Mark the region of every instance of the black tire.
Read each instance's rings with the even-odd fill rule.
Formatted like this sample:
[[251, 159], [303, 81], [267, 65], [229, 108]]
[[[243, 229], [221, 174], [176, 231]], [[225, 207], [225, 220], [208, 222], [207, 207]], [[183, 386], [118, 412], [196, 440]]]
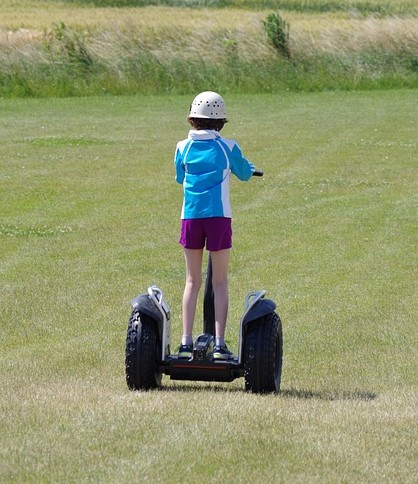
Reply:
[[245, 332], [244, 343], [244, 369], [245, 387], [246, 391], [257, 393], [276, 393], [280, 391], [282, 367], [283, 347], [282, 325], [279, 316], [273, 312], [251, 323]]
[[125, 360], [126, 382], [130, 390], [146, 390], [156, 388], [161, 385], [162, 374], [159, 365], [160, 356], [159, 351], [159, 344], [158, 331], [155, 322], [145, 317], [141, 317], [138, 311], [134, 310], [129, 320], [127, 333], [126, 344]]

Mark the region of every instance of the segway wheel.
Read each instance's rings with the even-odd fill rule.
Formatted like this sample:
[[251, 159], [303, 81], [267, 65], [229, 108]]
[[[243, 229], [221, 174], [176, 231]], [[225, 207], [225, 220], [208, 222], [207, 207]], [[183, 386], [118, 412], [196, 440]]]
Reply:
[[141, 317], [138, 311], [134, 310], [129, 320], [127, 333], [126, 344], [125, 360], [126, 382], [130, 390], [146, 390], [156, 388], [161, 384], [162, 374], [158, 363], [159, 359], [158, 344], [158, 331], [154, 322], [146, 317]]
[[282, 325], [279, 316], [273, 312], [251, 323], [246, 332], [244, 342], [244, 368], [245, 390], [255, 393], [276, 393], [280, 391], [282, 367], [283, 344], [282, 329]]

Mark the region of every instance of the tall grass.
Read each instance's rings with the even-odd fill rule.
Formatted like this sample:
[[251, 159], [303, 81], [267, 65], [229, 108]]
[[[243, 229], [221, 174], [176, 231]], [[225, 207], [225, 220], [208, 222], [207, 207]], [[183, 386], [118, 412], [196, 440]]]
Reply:
[[203, 86], [225, 92], [276, 92], [284, 90], [367, 89], [397, 87], [414, 87], [418, 85], [418, 20], [412, 17], [364, 18], [335, 18], [331, 16], [293, 16], [289, 21], [286, 56], [277, 51], [267, 36], [263, 26], [266, 13], [245, 11], [187, 11], [187, 19], [183, 9], [161, 9], [160, 8], [114, 14], [113, 10], [105, 20], [91, 20], [87, 14], [84, 28], [80, 16], [75, 23], [68, 11], [65, 19], [46, 26], [43, 31], [31, 28], [12, 30], [3, 28], [0, 32], [0, 94], [4, 96], [60, 96], [110, 93], [115, 94], [140, 92], [145, 94], [194, 92]]

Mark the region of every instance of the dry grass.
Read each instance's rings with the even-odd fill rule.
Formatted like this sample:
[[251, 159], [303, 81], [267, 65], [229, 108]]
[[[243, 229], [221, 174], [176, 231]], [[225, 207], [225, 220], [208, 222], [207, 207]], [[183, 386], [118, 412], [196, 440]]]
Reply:
[[418, 53], [418, 18], [403, 18], [399, 17], [381, 18], [368, 17], [331, 20], [325, 16], [315, 16], [315, 18], [292, 23], [290, 42], [290, 48], [296, 54], [317, 55], [323, 53], [338, 55], [345, 53], [360, 53], [366, 51], [384, 52], [386, 53], [402, 51], [406, 51]]
[[[188, 10], [172, 8], [114, 9], [100, 9], [56, 7], [49, 9], [47, 4], [45, 8], [34, 12], [29, 8], [24, 16], [18, 11], [7, 10], [0, 23], [0, 48], [4, 55], [14, 50], [32, 55], [32, 49], [39, 50], [41, 41], [47, 38], [53, 25], [63, 22], [67, 28], [83, 31], [93, 55], [110, 63], [115, 59], [137, 52], [151, 52], [160, 60], [176, 57], [183, 59], [208, 56], [212, 59], [224, 59], [234, 47], [242, 60], [260, 60], [272, 58], [275, 54], [265, 35], [262, 24], [266, 13], [237, 10]], [[418, 18], [391, 17], [387, 18], [352, 18], [339, 14], [319, 14], [311, 15], [291, 13], [285, 16], [291, 26], [290, 37], [290, 49], [293, 55], [315, 56], [326, 53], [336, 56], [347, 53], [358, 53], [366, 51], [387, 52], [411, 52], [418, 55]]]
[[33, 6], [5, 8], [2, 14], [1, 24], [11, 30], [17, 29], [22, 27], [40, 30], [47, 28], [54, 22], [63, 21], [69, 28], [99, 30], [110, 29], [116, 25], [128, 23], [146, 32], [156, 29], [177, 28], [181, 29], [193, 27], [197, 29], [206, 28], [211, 30], [216, 26], [224, 28], [236, 28], [240, 25], [246, 30], [254, 18], [263, 17], [263, 13], [252, 12], [230, 9], [226, 10], [218, 9], [193, 9], [158, 7], [130, 8], [106, 8], [70, 7], [64, 4], [49, 3], [43, 4], [33, 1]]

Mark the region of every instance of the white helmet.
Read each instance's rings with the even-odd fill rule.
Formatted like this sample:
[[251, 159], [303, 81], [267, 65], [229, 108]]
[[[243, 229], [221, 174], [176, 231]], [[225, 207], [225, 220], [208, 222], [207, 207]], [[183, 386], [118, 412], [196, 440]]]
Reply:
[[206, 91], [197, 95], [194, 99], [190, 107], [189, 117], [194, 118], [217, 119], [226, 119], [225, 103], [223, 99], [220, 95], [215, 92], [211, 91]]

